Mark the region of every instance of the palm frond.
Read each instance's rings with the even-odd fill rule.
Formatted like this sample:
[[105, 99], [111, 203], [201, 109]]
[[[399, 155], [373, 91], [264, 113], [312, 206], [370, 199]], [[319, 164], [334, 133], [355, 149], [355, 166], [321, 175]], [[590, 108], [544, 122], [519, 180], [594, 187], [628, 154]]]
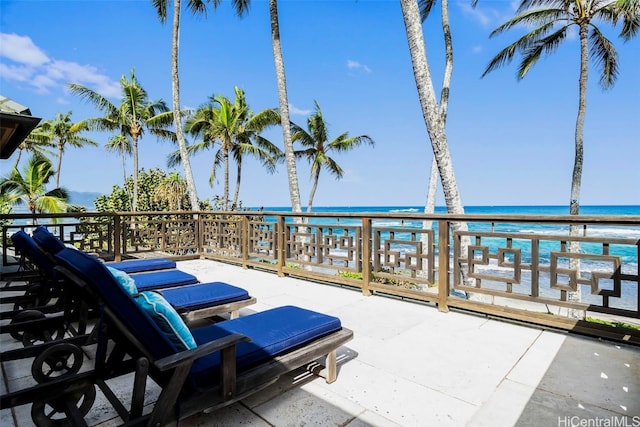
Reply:
[[590, 43], [590, 55], [594, 62], [597, 68], [601, 70], [599, 84], [604, 89], [611, 88], [617, 79], [618, 71], [617, 59], [618, 55], [616, 50], [612, 43], [607, 39], [597, 27], [592, 26], [589, 37]]
[[[200, 0], [189, 0], [187, 3], [187, 8], [195, 15], [202, 15], [206, 17], [207, 10], [205, 1]], [[214, 3], [214, 7], [217, 7], [220, 1], [221, 0], [216, 0], [212, 3]]]
[[556, 21], [568, 19], [566, 11], [562, 9], [544, 9], [540, 10], [527, 10], [508, 20], [490, 33], [490, 37], [493, 37], [518, 25], [532, 26], [533, 25], [540, 25], [539, 34], [542, 29], [549, 29], [549, 26], [553, 26]]
[[548, 9], [561, 9], [568, 10], [571, 6], [574, 0], [522, 0], [517, 8], [515, 13], [519, 14], [526, 10], [543, 8]]
[[619, 36], [627, 42], [636, 36], [640, 30], [640, 0], [617, 0], [614, 9], [618, 18], [622, 20], [622, 28]]
[[431, 11], [431, 10], [436, 2], [436, 0], [418, 0], [418, 5], [420, 12], [421, 22], [425, 23], [425, 21], [428, 17]]
[[152, 4], [154, 8], [156, 11], [161, 23], [165, 23], [167, 16], [167, 4], [168, 0], [152, 0]]
[[533, 45], [528, 48], [524, 53], [517, 74], [519, 80], [523, 78], [526, 75], [533, 65], [535, 65], [543, 53], [547, 54], [547, 55], [557, 50], [561, 42], [566, 38], [568, 31], [568, 26], [564, 26], [552, 34], [539, 40]]
[[94, 91], [88, 88], [78, 84], [71, 83], [67, 85], [71, 93], [94, 105], [99, 110], [105, 113], [105, 116], [116, 116], [118, 113], [118, 108], [105, 97]]
[[249, 11], [249, 7], [251, 2], [250, 0], [233, 0], [232, 2], [236, 13], [238, 16], [242, 16]]

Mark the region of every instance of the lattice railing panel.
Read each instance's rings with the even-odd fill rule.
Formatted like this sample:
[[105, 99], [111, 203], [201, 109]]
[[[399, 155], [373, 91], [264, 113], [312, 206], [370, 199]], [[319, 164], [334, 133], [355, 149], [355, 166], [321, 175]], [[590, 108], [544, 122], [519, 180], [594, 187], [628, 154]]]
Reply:
[[276, 252], [277, 245], [276, 224], [263, 221], [249, 221], [248, 238], [248, 253], [249, 257], [275, 260], [277, 255]]
[[206, 219], [202, 221], [203, 226], [202, 234], [203, 250], [205, 253], [218, 255], [226, 257], [231, 257], [238, 258], [242, 257], [242, 221], [239, 217], [238, 219]]
[[391, 228], [375, 227], [373, 231], [373, 271], [375, 275], [382, 277], [391, 277], [396, 276], [401, 279], [411, 278], [413, 282], [430, 284], [434, 283], [435, 272], [434, 235], [433, 230], [427, 229]]
[[[522, 233], [482, 232], [462, 232], [457, 234], [455, 249], [456, 269], [454, 276], [454, 287], [459, 290], [483, 293], [508, 298], [515, 298], [565, 307], [638, 317], [640, 273], [637, 260], [640, 249], [640, 242], [636, 239], [591, 237], [587, 236], [545, 235]], [[466, 256], [462, 251], [461, 236], [469, 236], [470, 242]], [[460, 273], [468, 265], [468, 282], [464, 284]], [[571, 241], [579, 243], [580, 252], [570, 252]], [[569, 292], [580, 292], [580, 302], [572, 301]]]
[[288, 255], [286, 261], [301, 264], [315, 264], [322, 268], [346, 271], [357, 271], [361, 261], [361, 227], [355, 226], [324, 225], [316, 224], [310, 225], [288, 224], [286, 242]]

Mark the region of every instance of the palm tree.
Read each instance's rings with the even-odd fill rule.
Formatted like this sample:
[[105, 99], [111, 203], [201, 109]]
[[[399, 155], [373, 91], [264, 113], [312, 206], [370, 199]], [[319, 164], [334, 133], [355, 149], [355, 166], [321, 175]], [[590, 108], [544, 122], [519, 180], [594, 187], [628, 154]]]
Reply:
[[68, 206], [68, 192], [63, 188], [56, 188], [50, 191], [45, 190], [46, 185], [55, 173], [52, 164], [49, 159], [38, 154], [34, 154], [29, 161], [21, 173], [17, 168], [13, 169], [9, 176], [5, 177], [0, 180], [0, 192], [6, 199], [11, 201], [16, 205], [20, 205], [25, 204], [32, 214], [41, 213], [58, 213], [65, 212]]
[[285, 151], [285, 161], [288, 178], [292, 212], [301, 212], [301, 205], [296, 163], [292, 139], [291, 137], [288, 99], [284, 63], [281, 48], [278, 13], [277, 0], [269, 0], [270, 19], [271, 23], [272, 46], [277, 80], [281, 121]]
[[126, 156], [132, 154], [133, 150], [130, 140], [123, 134], [118, 134], [109, 139], [109, 140], [105, 145], [105, 150], [112, 152], [119, 152], [121, 157], [123, 172], [123, 185], [126, 184]]
[[[280, 122], [280, 117], [276, 109], [266, 109], [254, 115], [247, 105], [244, 91], [236, 87], [234, 103], [222, 95], [211, 96], [209, 102], [198, 109], [193, 116], [188, 119], [185, 128], [186, 132], [202, 140], [190, 146], [188, 152], [194, 153], [220, 145], [215, 153], [209, 182], [212, 187], [215, 180], [215, 172], [221, 164], [224, 168], [224, 185], [222, 206], [226, 209], [229, 204], [229, 176], [230, 154], [234, 157], [237, 166], [236, 187], [232, 206], [237, 205], [242, 172], [242, 159], [244, 154], [249, 154], [260, 160], [270, 173], [274, 171], [276, 162], [281, 156], [280, 150], [272, 143], [260, 135], [263, 130]], [[174, 152], [169, 160], [169, 165], [173, 166], [180, 158]]]
[[604, 90], [613, 86], [618, 76], [617, 52], [613, 44], [596, 25], [597, 20], [616, 25], [622, 21], [622, 28], [619, 36], [627, 41], [634, 37], [640, 27], [640, 3], [636, 0], [522, 0], [515, 16], [494, 30], [491, 37], [500, 34], [520, 24], [535, 27], [498, 53], [490, 62], [482, 76], [512, 61], [517, 52], [523, 55], [518, 69], [517, 78], [522, 80], [543, 54], [551, 54], [557, 50], [561, 42], [568, 37], [573, 26], [578, 27], [580, 53], [578, 99], [578, 110], [575, 131], [575, 155], [572, 177], [570, 203], [570, 214], [575, 215], [579, 214], [579, 205], [584, 149], [584, 125], [586, 110], [586, 97], [590, 55], [600, 69], [600, 85]]
[[39, 154], [43, 156], [48, 155], [52, 155], [53, 151], [48, 148], [55, 147], [55, 145], [42, 130], [42, 123], [33, 129], [25, 139], [17, 148], [17, 156], [13, 168], [18, 168], [23, 151], [31, 153], [32, 155]]
[[72, 112], [70, 111], [65, 114], [57, 113], [54, 119], [43, 122], [40, 126], [40, 131], [46, 139], [50, 141], [53, 146], [57, 146], [58, 150], [56, 180], [56, 187], [60, 187], [60, 179], [62, 160], [63, 154], [66, 146], [71, 146], [79, 148], [85, 145], [98, 146], [97, 142], [79, 134], [88, 130], [87, 123], [83, 121], [72, 123], [71, 118]]
[[183, 206], [182, 201], [187, 189], [186, 181], [177, 172], [173, 172], [164, 178], [160, 183], [156, 189], [154, 195], [156, 202], [167, 201], [170, 210], [182, 210]]
[[[179, 58], [179, 41], [181, 5], [181, 0], [174, 0], [172, 32], [172, 93], [173, 115], [174, 124], [181, 162], [183, 166], [185, 173], [187, 187], [192, 210], [199, 211], [199, 206], [197, 193], [187, 149], [187, 143], [184, 137], [180, 111]], [[167, 14], [167, 0], [151, 0], [162, 23], [166, 22]], [[206, 6], [204, 1], [200, 0], [188, 0], [187, 7], [195, 14], [206, 14]], [[217, 7], [219, 0], [215, 0], [214, 7]]]
[[[576, 26], [578, 30], [580, 53], [578, 95], [578, 109], [575, 130], [574, 148], [575, 152], [570, 195], [569, 210], [570, 215], [578, 215], [580, 207], [580, 195], [584, 154], [584, 126], [586, 111], [586, 99], [590, 55], [600, 69], [600, 84], [603, 89], [610, 89], [614, 84], [618, 76], [617, 52], [613, 44], [602, 32], [596, 24], [598, 20], [615, 26], [621, 22], [622, 26], [619, 36], [626, 41], [632, 39], [637, 33], [640, 26], [640, 3], [636, 0], [522, 0], [515, 16], [494, 30], [490, 36], [500, 34], [520, 24], [525, 24], [533, 29], [499, 52], [489, 63], [482, 76], [512, 61], [517, 52], [522, 55], [517, 75], [519, 80], [525, 77], [532, 66], [536, 64], [542, 54], [550, 54], [556, 51], [561, 43], [569, 36], [571, 27]], [[581, 291], [578, 285], [576, 290], [568, 293], [568, 301], [581, 301]], [[577, 272], [580, 268], [579, 259], [571, 258], [569, 267]], [[579, 242], [571, 241], [569, 251], [580, 252]], [[579, 227], [570, 226], [570, 235], [574, 236], [579, 234]], [[576, 310], [569, 310], [569, 317], [580, 317]]]
[[[465, 213], [458, 189], [453, 166], [449, 150], [442, 112], [436, 99], [433, 83], [426, 54], [426, 50], [422, 31], [420, 10], [416, 0], [400, 0], [417, 89], [425, 122], [436, 160], [440, 176], [447, 209], [449, 213]], [[455, 223], [451, 226], [456, 230], [461, 230], [467, 227], [462, 223]]]
[[292, 122], [292, 142], [299, 142], [307, 149], [296, 151], [296, 157], [303, 157], [307, 158], [311, 165], [311, 172], [313, 183], [308, 202], [307, 213], [312, 211], [313, 200], [317, 187], [321, 171], [323, 167], [338, 179], [342, 179], [343, 171], [339, 165], [330, 155], [331, 152], [343, 152], [351, 150], [360, 145], [366, 143], [374, 145], [373, 139], [366, 135], [362, 135], [354, 137], [349, 137], [348, 132], [343, 133], [331, 141], [328, 141], [328, 127], [325, 121], [320, 107], [317, 101], [314, 101], [315, 105], [315, 111], [307, 120], [307, 131], [296, 124]]
[[[453, 45], [448, 10], [448, 0], [441, 0], [441, 21], [443, 32], [445, 51], [445, 67], [440, 95], [440, 112], [445, 126], [448, 113], [448, 104], [453, 67]], [[434, 155], [430, 167], [430, 174], [428, 182], [428, 189], [424, 212], [433, 214], [435, 211], [435, 205], [437, 181], [437, 163]], [[427, 19], [436, 1], [437, 0], [418, 0], [422, 23]], [[431, 228], [431, 221], [424, 221], [424, 228]], [[474, 0], [473, 5], [478, 1]]]
[[175, 134], [165, 128], [173, 122], [173, 116], [163, 100], [153, 101], [149, 100], [147, 93], [137, 80], [133, 69], [128, 80], [123, 74], [120, 81], [122, 89], [122, 98], [119, 106], [115, 105], [104, 96], [88, 88], [78, 84], [68, 84], [72, 93], [93, 104], [96, 108], [104, 113], [103, 117], [86, 119], [88, 129], [99, 131], [118, 132], [132, 141], [133, 153], [133, 175], [134, 179], [132, 208], [133, 212], [137, 210], [138, 184], [138, 142], [146, 130], [161, 139], [175, 139]]

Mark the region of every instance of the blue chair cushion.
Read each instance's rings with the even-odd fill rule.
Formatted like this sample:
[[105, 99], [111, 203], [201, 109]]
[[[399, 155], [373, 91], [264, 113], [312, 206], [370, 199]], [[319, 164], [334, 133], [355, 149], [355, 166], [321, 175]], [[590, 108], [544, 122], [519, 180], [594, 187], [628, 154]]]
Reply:
[[164, 297], [156, 292], [147, 291], [139, 294], [135, 299], [140, 306], [156, 323], [159, 328], [176, 347], [179, 351], [196, 348], [196, 344], [190, 331], [180, 316]]
[[32, 237], [22, 230], [17, 230], [11, 237], [13, 244], [18, 251], [32, 262], [37, 268], [41, 270], [52, 278], [56, 278], [56, 273], [54, 269], [55, 264], [43, 251]]
[[57, 237], [50, 232], [46, 227], [42, 226], [38, 226], [33, 232], [33, 237], [36, 242], [42, 247], [44, 251], [54, 255], [66, 248], [65, 244]]
[[[336, 317], [293, 306], [283, 306], [231, 320], [221, 322], [193, 330], [192, 333], [196, 343], [200, 344], [205, 343], [232, 333], [238, 333], [243, 334], [251, 338], [251, 342], [241, 342], [237, 347], [237, 367], [238, 371], [245, 370], [277, 355], [305, 344], [317, 338], [341, 329], [341, 321]], [[220, 358], [218, 352], [196, 360], [190, 372], [190, 378], [195, 386], [205, 387], [211, 384], [212, 378], [218, 378]]]
[[146, 314], [129, 294], [120, 286], [101, 261], [96, 258], [81, 251], [66, 248], [55, 255], [56, 260], [62, 265], [81, 277], [89, 284], [89, 288], [98, 295], [120, 320], [141, 342], [151, 353], [155, 358], [159, 359], [176, 353], [176, 347], [159, 328], [155, 321]]
[[249, 298], [248, 292], [244, 289], [221, 282], [212, 282], [208, 283], [201, 283], [163, 290], [159, 291], [171, 304], [177, 310], [192, 310], [244, 300]]
[[135, 283], [134, 279], [126, 273], [122, 271], [112, 267], [106, 264], [107, 269], [113, 276], [122, 288], [128, 293], [133, 296], [139, 293]]
[[171, 270], [143, 273], [138, 273], [131, 275], [134, 280], [139, 292], [163, 288], [183, 286], [197, 283], [199, 281], [195, 276], [180, 270]]
[[108, 262], [107, 265], [127, 273], [132, 273], [148, 271], [172, 269], [176, 268], [176, 263], [175, 261], [163, 258], [156, 259], [142, 259], [130, 260], [119, 262]]

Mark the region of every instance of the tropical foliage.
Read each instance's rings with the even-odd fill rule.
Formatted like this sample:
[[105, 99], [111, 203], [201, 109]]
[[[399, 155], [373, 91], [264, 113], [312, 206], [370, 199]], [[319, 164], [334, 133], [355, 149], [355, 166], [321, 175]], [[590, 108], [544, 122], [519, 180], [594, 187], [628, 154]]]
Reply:
[[90, 118], [86, 120], [87, 125], [90, 130], [110, 132], [131, 140], [133, 151], [133, 185], [131, 209], [135, 212], [138, 208], [138, 166], [139, 162], [138, 145], [141, 138], [146, 131], [160, 139], [175, 140], [175, 133], [167, 129], [173, 122], [173, 115], [163, 100], [151, 101], [146, 91], [140, 84], [135, 76], [134, 70], [131, 70], [129, 79], [122, 75], [120, 82], [122, 90], [122, 96], [119, 107], [115, 105], [104, 96], [84, 86], [77, 84], [68, 84], [71, 92], [92, 104], [103, 113], [103, 117]]
[[37, 154], [46, 157], [53, 154], [52, 148], [56, 145], [50, 140], [42, 129], [42, 123], [34, 129], [31, 132], [27, 137], [17, 148], [16, 158], [13, 167], [18, 168], [23, 152], [29, 153], [33, 155]]
[[[187, 182], [176, 172], [168, 174], [160, 168], [153, 168], [147, 171], [143, 168], [139, 172], [138, 180], [139, 190], [139, 211], [150, 212], [150, 211], [191, 210], [190, 201], [185, 191]], [[127, 211], [130, 204], [130, 196], [134, 183], [133, 177], [129, 177], [126, 181], [124, 187], [114, 185], [110, 194], [98, 197], [94, 202], [97, 212], [118, 212]]]
[[7, 176], [0, 179], [0, 192], [5, 202], [17, 206], [26, 205], [27, 209], [33, 214], [40, 213], [61, 213], [66, 211], [68, 207], [68, 192], [63, 188], [56, 188], [47, 191], [46, 186], [55, 173], [52, 164], [48, 158], [35, 154], [30, 159], [22, 172], [16, 168]]
[[43, 122], [40, 126], [37, 135], [43, 138], [49, 142], [51, 146], [55, 146], [58, 150], [56, 178], [56, 187], [60, 187], [60, 178], [63, 154], [67, 146], [80, 148], [86, 145], [97, 146], [98, 143], [80, 134], [88, 130], [87, 123], [83, 121], [72, 123], [71, 118], [72, 112], [70, 111], [65, 114], [58, 113], [54, 119]]
[[[235, 87], [235, 99], [233, 103], [223, 95], [215, 95], [210, 97], [208, 103], [200, 107], [187, 121], [185, 125], [186, 132], [198, 140], [187, 149], [191, 154], [206, 150], [214, 150], [211, 173], [209, 179], [209, 184], [213, 187], [216, 177], [216, 171], [221, 165], [224, 169], [223, 204], [226, 208], [233, 208], [238, 201], [242, 172], [243, 157], [247, 154], [258, 159], [269, 172], [273, 172], [277, 161], [281, 156], [280, 150], [272, 143], [260, 135], [264, 130], [280, 122], [280, 117], [276, 109], [266, 109], [255, 114], [250, 110], [243, 90]], [[233, 200], [229, 205], [229, 196], [230, 156], [234, 159], [237, 167], [235, 192]], [[169, 159], [169, 166], [174, 166], [181, 158], [174, 152]]]
[[292, 141], [300, 143], [303, 149], [295, 152], [297, 157], [307, 158], [311, 166], [311, 177], [313, 182], [309, 197], [307, 208], [307, 212], [311, 212], [315, 193], [317, 189], [320, 173], [323, 168], [336, 177], [336, 179], [341, 179], [343, 175], [343, 170], [340, 166], [331, 156], [331, 152], [343, 152], [351, 150], [362, 144], [367, 144], [374, 145], [374, 141], [371, 137], [364, 135], [349, 137], [348, 132], [344, 132], [329, 142], [329, 132], [328, 125], [324, 119], [319, 103], [314, 101], [315, 107], [315, 111], [307, 120], [307, 130], [292, 122]]

